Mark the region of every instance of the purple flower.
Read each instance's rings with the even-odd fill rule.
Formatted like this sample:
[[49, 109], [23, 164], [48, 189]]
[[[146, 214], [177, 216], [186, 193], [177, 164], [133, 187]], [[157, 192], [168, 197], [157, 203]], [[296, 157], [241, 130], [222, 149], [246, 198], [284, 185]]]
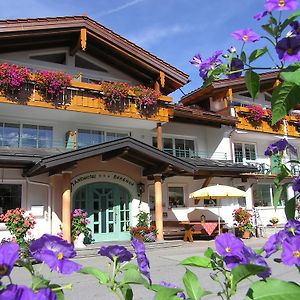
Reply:
[[106, 246], [101, 247], [99, 252], [98, 252], [101, 256], [105, 256], [109, 258], [113, 261], [114, 261], [114, 257], [117, 257], [118, 261], [118, 262], [123, 263], [121, 262], [129, 261], [131, 260], [133, 256], [131, 252], [128, 251], [125, 247], [117, 245], [111, 245], [111, 246], [104, 247]]
[[277, 44], [275, 48], [277, 53], [280, 60], [291, 62], [299, 62], [300, 60], [300, 36], [298, 35], [296, 36], [286, 37], [280, 40]]
[[4, 276], [9, 276], [12, 270], [15, 263], [19, 258], [19, 245], [16, 243], [3, 243], [0, 247], [0, 279]]
[[292, 187], [295, 192], [300, 192], [300, 177], [298, 177], [294, 179], [293, 182]]
[[271, 236], [265, 244], [264, 246], [264, 250], [266, 253], [266, 258], [270, 257], [273, 254], [279, 250], [281, 246], [283, 241], [288, 238], [288, 237], [285, 230], [282, 230], [277, 233]]
[[33, 257], [39, 261], [43, 261], [48, 265], [51, 270], [55, 270], [63, 274], [69, 274], [77, 271], [81, 269], [81, 265], [78, 264], [68, 259], [75, 257], [76, 253], [73, 248], [73, 246], [66, 241], [56, 236], [45, 234], [40, 238], [33, 241], [30, 247], [30, 251]]
[[[230, 67], [230, 72], [233, 72], [232, 74], [227, 74], [227, 77], [232, 80], [235, 79], [239, 78], [242, 74], [242, 70], [244, 69], [244, 63], [238, 58], [232, 58], [231, 64]], [[240, 72], [237, 72], [238, 70]], [[235, 72], [233, 71], [237, 71]]]
[[286, 223], [285, 228], [285, 230], [289, 233], [291, 233], [293, 235], [300, 235], [300, 221], [296, 220], [290, 220]]
[[291, 34], [294, 35], [300, 35], [300, 28], [299, 21], [294, 21], [290, 23], [291, 28], [292, 26]]
[[266, 0], [265, 6], [266, 10], [270, 12], [274, 10], [280, 11], [285, 10], [294, 10], [296, 9], [298, 5], [298, 1], [296, 0]]
[[235, 31], [231, 34], [235, 39], [245, 42], [255, 42], [259, 40], [260, 40], [260, 36], [251, 29], [243, 29]]
[[283, 263], [290, 266], [294, 264], [298, 266], [300, 266], [300, 236], [296, 236], [288, 240], [283, 241], [282, 249], [282, 253], [281, 258]]
[[268, 14], [268, 11], [262, 11], [264, 12], [259, 12], [255, 15], [252, 17], [256, 20], [259, 21]]
[[35, 298], [33, 299], [38, 300], [57, 300], [57, 296], [55, 292], [54, 292], [49, 288], [44, 288], [46, 289], [41, 289], [35, 294]]
[[134, 238], [132, 241], [132, 245], [136, 254], [137, 258], [137, 260], [140, 272], [147, 277], [150, 283], [151, 285], [152, 283], [152, 281], [150, 277], [150, 273], [149, 271], [150, 267], [150, 263], [145, 253], [145, 246], [143, 242], [139, 240]]
[[[158, 284], [160, 285], [168, 288], [172, 288], [176, 289], [179, 288], [175, 285], [164, 281], [162, 281]], [[177, 292], [177, 296], [182, 299], [186, 299], [186, 297], [184, 293], [183, 292], [179, 292], [178, 294]]]
[[291, 144], [290, 145], [286, 139], [283, 139], [269, 145], [266, 150], [265, 153], [266, 156], [271, 156], [274, 154], [278, 154], [278, 153], [283, 151], [287, 149], [289, 149], [292, 153], [297, 154], [297, 150]]
[[[0, 299], [3, 300], [28, 300], [39, 299], [41, 298], [36, 298], [36, 296], [33, 291], [33, 290], [25, 286], [20, 286], [13, 284], [11, 284], [6, 287], [6, 288], [1, 290], [0, 293]], [[56, 298], [49, 299], [53, 300], [52, 299], [54, 300]]]
[[216, 242], [216, 248], [218, 253], [223, 256], [236, 256], [242, 258], [242, 256], [241, 252], [244, 246], [244, 243], [238, 238], [234, 235], [230, 233], [226, 233], [219, 235], [216, 239], [215, 244]]
[[222, 64], [222, 62], [219, 58], [219, 57], [222, 53], [222, 51], [216, 51], [212, 56], [205, 60], [204, 61], [199, 53], [194, 56], [190, 62], [192, 64], [199, 68], [199, 73], [200, 77], [204, 80], [207, 79], [208, 75], [208, 72], [214, 69], [221, 64]]

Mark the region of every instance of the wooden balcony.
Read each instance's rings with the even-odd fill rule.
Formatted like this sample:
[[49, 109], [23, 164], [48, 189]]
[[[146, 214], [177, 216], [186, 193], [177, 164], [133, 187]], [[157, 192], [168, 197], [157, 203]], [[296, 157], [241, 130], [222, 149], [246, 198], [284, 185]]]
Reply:
[[287, 127], [287, 131], [289, 136], [300, 137], [300, 124], [298, 118], [294, 116], [287, 116], [286, 119]]
[[123, 111], [112, 111], [107, 108], [100, 92], [100, 85], [95, 84], [72, 81], [71, 85], [61, 97], [57, 100], [55, 105], [52, 101], [47, 99], [36, 91], [33, 83], [26, 84], [26, 85], [17, 95], [6, 96], [0, 93], [0, 103], [6, 103], [53, 109], [68, 111], [82, 112], [96, 114], [124, 117], [145, 120], [149, 120], [161, 122], [168, 122], [169, 118], [173, 116], [173, 111], [168, 108], [166, 104], [172, 101], [172, 98], [167, 96], [160, 96], [156, 112], [151, 115], [145, 115], [139, 111], [134, 102], [134, 94], [132, 93], [132, 99], [128, 99], [128, 107]]
[[247, 114], [249, 114], [249, 108], [245, 107], [235, 107], [236, 118], [237, 116], [239, 120], [239, 122], [236, 126], [237, 129], [260, 132], [274, 134], [280, 135], [284, 135], [284, 126], [283, 124], [278, 127], [280, 128], [275, 128], [270, 126], [268, 122], [266, 120], [262, 120], [261, 125], [256, 127], [247, 120]]

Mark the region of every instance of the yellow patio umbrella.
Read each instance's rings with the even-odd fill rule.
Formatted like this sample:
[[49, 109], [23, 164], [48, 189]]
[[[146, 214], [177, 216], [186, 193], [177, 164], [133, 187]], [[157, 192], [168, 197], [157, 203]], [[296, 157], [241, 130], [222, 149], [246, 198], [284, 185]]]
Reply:
[[[214, 199], [233, 198], [246, 197], [246, 192], [234, 187], [223, 185], [218, 185], [220, 184], [216, 185], [210, 186], [203, 188], [202, 188], [190, 194], [189, 197], [196, 200], [210, 199]], [[218, 224], [219, 234], [220, 232], [220, 206], [218, 206]]]

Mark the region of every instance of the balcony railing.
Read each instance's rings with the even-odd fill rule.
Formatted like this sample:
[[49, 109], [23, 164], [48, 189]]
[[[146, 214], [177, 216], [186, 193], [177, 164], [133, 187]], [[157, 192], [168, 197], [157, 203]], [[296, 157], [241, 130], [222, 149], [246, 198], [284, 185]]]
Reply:
[[227, 153], [223, 152], [211, 152], [199, 151], [189, 150], [170, 148], [164, 148], [163, 151], [173, 155], [180, 158], [201, 158], [217, 160], [227, 160]]
[[16, 94], [10, 95], [5, 95], [0, 93], [0, 103], [22, 104], [29, 106], [56, 109], [67, 111], [72, 111], [89, 113], [107, 115], [111, 115], [139, 119], [143, 119], [164, 122], [168, 122], [173, 113], [165, 104], [172, 101], [171, 97], [161, 95], [158, 100], [156, 111], [152, 114], [144, 114], [139, 111], [135, 102], [135, 97], [134, 93], [131, 93], [127, 100], [128, 100], [127, 107], [121, 111], [113, 111], [107, 108], [103, 99], [102, 100], [103, 94], [100, 90], [100, 85], [96, 84], [72, 81], [71, 86], [66, 89], [64, 93], [60, 94], [54, 101], [40, 94], [34, 87], [34, 82], [30, 82], [24, 85], [21, 91]]
[[270, 126], [270, 125], [266, 120], [262, 120], [260, 125], [259, 126], [255, 126], [248, 121], [247, 117], [250, 113], [250, 112], [249, 108], [245, 107], [236, 107], [238, 106], [234, 107], [236, 116], [239, 120], [240, 121], [236, 126], [237, 129], [241, 129], [243, 130], [261, 132], [266, 133], [270, 133], [280, 135], [284, 135], [285, 133], [285, 125], [283, 124], [279, 126]]

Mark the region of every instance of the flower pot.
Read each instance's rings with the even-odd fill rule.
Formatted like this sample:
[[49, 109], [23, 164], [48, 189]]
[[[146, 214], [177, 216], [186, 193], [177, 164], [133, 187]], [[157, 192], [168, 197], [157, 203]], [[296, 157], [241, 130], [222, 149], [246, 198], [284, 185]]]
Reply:
[[249, 239], [251, 236], [251, 231], [247, 230], [243, 232], [242, 237], [244, 239]]
[[74, 248], [77, 249], [84, 249], [86, 247], [84, 243], [83, 242], [85, 237], [84, 233], [80, 233], [78, 237], [74, 240]]

